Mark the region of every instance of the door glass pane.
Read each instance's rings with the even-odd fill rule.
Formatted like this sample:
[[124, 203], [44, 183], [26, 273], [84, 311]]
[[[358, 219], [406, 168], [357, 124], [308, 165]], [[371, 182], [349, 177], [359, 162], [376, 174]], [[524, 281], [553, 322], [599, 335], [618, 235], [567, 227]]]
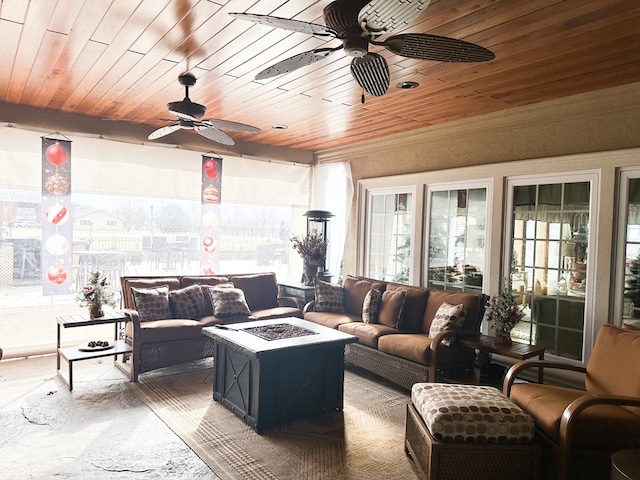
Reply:
[[586, 283], [588, 259], [590, 182], [576, 182], [518, 186], [514, 190], [513, 234], [511, 256], [511, 286], [520, 304], [524, 307], [525, 316], [512, 331], [512, 338], [518, 341], [545, 346], [550, 353], [577, 360], [582, 360]]
[[626, 234], [625, 261], [624, 296], [623, 321], [625, 325], [630, 325], [640, 329], [640, 179], [636, 178], [629, 179]]
[[412, 215], [413, 202], [411, 193], [393, 193], [391, 194], [372, 194], [370, 198], [368, 251], [366, 275], [376, 279], [406, 284], [410, 282]]
[[431, 208], [429, 221], [428, 282], [429, 288], [460, 291], [482, 291], [483, 273], [485, 258], [486, 188], [439, 191], [431, 192]]

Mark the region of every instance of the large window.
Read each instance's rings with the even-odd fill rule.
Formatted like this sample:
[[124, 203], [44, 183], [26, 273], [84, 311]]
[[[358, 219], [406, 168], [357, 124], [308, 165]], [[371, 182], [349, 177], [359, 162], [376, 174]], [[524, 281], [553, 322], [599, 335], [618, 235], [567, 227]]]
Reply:
[[573, 181], [553, 178], [543, 183], [510, 180], [511, 240], [504, 263], [511, 286], [526, 314], [522, 321], [512, 330], [512, 337], [517, 340], [546, 347], [547, 352], [570, 359], [581, 361], [583, 356], [587, 308], [590, 288], [589, 252], [593, 247], [590, 243], [590, 211], [593, 180], [585, 175], [573, 175], [572, 180], [582, 177], [585, 181]]
[[[72, 226], [72, 236], [60, 243], [43, 242], [43, 231], [50, 219], [42, 207], [41, 180], [41, 138], [34, 132], [0, 127], [0, 279], [0, 340], [6, 355], [52, 351], [55, 345], [55, 316], [86, 312], [75, 301], [75, 293], [83, 286], [91, 270], [101, 270], [116, 289], [121, 275], [179, 275], [204, 273], [201, 255], [205, 247], [201, 235], [201, 177], [202, 159], [200, 153], [160, 147], [132, 145], [87, 138], [74, 139], [71, 146], [72, 166], [71, 198], [65, 223]], [[310, 166], [275, 163], [226, 156], [223, 160], [221, 209], [215, 225], [220, 227], [219, 243], [216, 247], [220, 255], [218, 273], [243, 273], [273, 270], [281, 280], [299, 278], [301, 267], [296, 256], [290, 256], [290, 234], [304, 231], [306, 221], [302, 214], [309, 208]], [[43, 290], [42, 257], [52, 251], [69, 254], [65, 292], [49, 295]], [[70, 342], [85, 335], [113, 335], [113, 328], [102, 331], [74, 329], [64, 336]]]
[[485, 256], [487, 213], [487, 187], [445, 189], [439, 190], [435, 187], [429, 187], [428, 229], [429, 233], [427, 279], [428, 288], [446, 290], [482, 292], [485, 267]]
[[405, 284], [411, 283], [412, 277], [411, 267], [412, 263], [412, 237], [414, 217], [414, 194], [407, 190], [394, 192], [384, 191], [373, 191], [369, 192], [367, 204], [367, 245], [365, 257], [365, 275], [371, 278]]

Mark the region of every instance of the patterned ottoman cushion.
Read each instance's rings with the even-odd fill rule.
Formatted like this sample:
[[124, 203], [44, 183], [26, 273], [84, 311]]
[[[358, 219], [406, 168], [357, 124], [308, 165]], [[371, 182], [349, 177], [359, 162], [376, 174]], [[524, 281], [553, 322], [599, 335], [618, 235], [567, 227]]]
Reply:
[[448, 442], [487, 443], [527, 443], [534, 439], [534, 423], [533, 419], [494, 387], [427, 383], [418, 383], [413, 385], [411, 398], [415, 407], [422, 417], [433, 438], [438, 441]]

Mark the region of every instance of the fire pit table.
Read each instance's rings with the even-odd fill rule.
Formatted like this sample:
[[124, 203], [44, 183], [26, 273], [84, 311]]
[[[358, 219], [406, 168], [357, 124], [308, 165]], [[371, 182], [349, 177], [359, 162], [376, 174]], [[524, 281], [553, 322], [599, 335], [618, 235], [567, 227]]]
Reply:
[[272, 320], [252, 321], [221, 326], [205, 327], [203, 333], [215, 340], [213, 398], [232, 411], [260, 434], [267, 427], [300, 417], [315, 415], [329, 411], [341, 411], [343, 406], [344, 362], [344, 345], [358, 341], [357, 337], [297, 318], [281, 318]]

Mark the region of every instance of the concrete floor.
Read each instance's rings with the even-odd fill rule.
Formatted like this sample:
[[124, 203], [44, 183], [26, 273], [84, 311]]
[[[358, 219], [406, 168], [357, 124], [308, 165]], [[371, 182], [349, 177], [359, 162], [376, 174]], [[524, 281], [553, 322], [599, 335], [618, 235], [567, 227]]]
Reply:
[[[173, 479], [215, 480], [219, 478], [142, 402], [128, 386], [129, 382], [121, 372], [113, 366], [111, 358], [77, 362], [74, 367], [74, 389], [71, 393], [56, 375], [56, 360], [54, 355], [0, 362], [0, 476], [3, 480], [48, 479]], [[203, 365], [191, 365], [190, 368], [203, 368]]]

